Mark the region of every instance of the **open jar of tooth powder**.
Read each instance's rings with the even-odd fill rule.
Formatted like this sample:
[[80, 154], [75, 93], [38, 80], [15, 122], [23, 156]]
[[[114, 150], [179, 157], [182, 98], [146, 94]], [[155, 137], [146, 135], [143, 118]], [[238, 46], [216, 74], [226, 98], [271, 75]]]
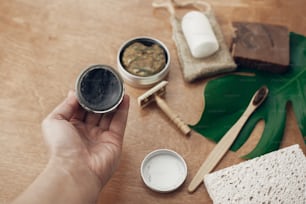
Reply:
[[94, 65], [89, 67], [82, 72], [77, 79], [76, 84], [76, 94], [79, 102], [82, 107], [87, 110], [96, 113], [102, 113], [111, 112], [119, 106], [123, 99], [124, 94], [124, 90], [123, 81], [120, 76], [115, 69], [107, 65]]
[[169, 71], [170, 63], [170, 54], [165, 44], [155, 38], [144, 36], [139, 37], [133, 38], [126, 41], [120, 48], [117, 55], [117, 60], [118, 70], [125, 82], [130, 85], [139, 88], [148, 88], [153, 86], [164, 79], [167, 75]]

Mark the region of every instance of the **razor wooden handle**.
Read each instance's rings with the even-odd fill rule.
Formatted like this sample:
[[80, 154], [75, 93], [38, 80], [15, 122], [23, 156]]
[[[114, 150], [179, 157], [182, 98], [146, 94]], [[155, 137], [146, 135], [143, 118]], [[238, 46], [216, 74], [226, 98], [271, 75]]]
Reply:
[[160, 96], [156, 95], [155, 96], [155, 100], [160, 109], [165, 113], [178, 128], [186, 135], [190, 133], [191, 131], [191, 129], [182, 121], [178, 115], [173, 112], [167, 104]]

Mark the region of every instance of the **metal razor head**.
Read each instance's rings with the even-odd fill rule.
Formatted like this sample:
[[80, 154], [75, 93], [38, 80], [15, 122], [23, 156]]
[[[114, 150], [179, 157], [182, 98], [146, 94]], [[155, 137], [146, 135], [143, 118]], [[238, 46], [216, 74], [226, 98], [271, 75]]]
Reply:
[[166, 87], [168, 83], [168, 81], [163, 81], [153, 87], [142, 95], [138, 97], [137, 101], [139, 106], [142, 108], [143, 108], [155, 100], [155, 95], [161, 96], [165, 94], [166, 90]]

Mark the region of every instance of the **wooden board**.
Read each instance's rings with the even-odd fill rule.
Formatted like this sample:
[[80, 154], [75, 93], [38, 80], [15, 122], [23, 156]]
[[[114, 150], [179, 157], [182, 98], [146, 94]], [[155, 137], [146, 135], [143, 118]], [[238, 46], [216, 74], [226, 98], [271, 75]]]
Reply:
[[[116, 58], [117, 52], [122, 43], [130, 38], [143, 35], [155, 37], [167, 45], [171, 54], [171, 64], [165, 101], [178, 113], [183, 120], [190, 124], [197, 123], [204, 105], [202, 94], [206, 79], [192, 84], [184, 82], [176, 53], [175, 46], [171, 38], [171, 29], [166, 11], [153, 9], [150, 1], [134, 0], [125, 1], [97, 0], [86, 1], [70, 0], [61, 1], [57, 0], [50, 1], [40, 0], [31, 1], [21, 0], [1, 1], [0, 9], [0, 134], [0, 203], [7, 203], [25, 189], [42, 170], [47, 162], [48, 158], [41, 134], [41, 121], [65, 96], [69, 89], [73, 89], [78, 74], [87, 66], [100, 63], [116, 67]], [[172, 204], [185, 203], [212, 203], [203, 185], [193, 194], [187, 193], [187, 187], [199, 167], [215, 144], [196, 133], [192, 133], [190, 137], [183, 136], [160, 110], [154, 104], [142, 110], [137, 106], [137, 97], [147, 90], [133, 88], [127, 85], [126, 90], [131, 97], [131, 108], [125, 137], [121, 162], [118, 170], [101, 193], [99, 203], [162, 203]], [[289, 30], [306, 35], [305, 16], [305, 0], [288, 1], [284, 0], [232, 0], [210, 0], [227, 42], [229, 44], [233, 33], [230, 25], [232, 21], [252, 21], [279, 24], [288, 26]], [[141, 162], [146, 154], [158, 148], [168, 148], [176, 151], [185, 158], [188, 168], [188, 177], [183, 186], [173, 193], [162, 194], [151, 191], [142, 182], [139, 171]], [[236, 153], [229, 152], [217, 167], [219, 169], [241, 162], [239, 155], [245, 153], [255, 146], [264, 124], [260, 123], [243, 149]], [[306, 150], [292, 110], [289, 106], [283, 147], [298, 143], [302, 145], [305, 154]]]

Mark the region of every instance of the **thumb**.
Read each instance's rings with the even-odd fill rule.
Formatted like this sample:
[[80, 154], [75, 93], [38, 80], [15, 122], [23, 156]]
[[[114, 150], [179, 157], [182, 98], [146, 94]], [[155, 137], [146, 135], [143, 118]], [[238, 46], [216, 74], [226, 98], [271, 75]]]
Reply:
[[65, 120], [69, 121], [72, 117], [78, 108], [79, 106], [79, 104], [75, 95], [75, 92], [73, 91], [69, 91], [67, 96], [65, 100], [61, 103], [50, 113], [48, 117], [52, 119]]

